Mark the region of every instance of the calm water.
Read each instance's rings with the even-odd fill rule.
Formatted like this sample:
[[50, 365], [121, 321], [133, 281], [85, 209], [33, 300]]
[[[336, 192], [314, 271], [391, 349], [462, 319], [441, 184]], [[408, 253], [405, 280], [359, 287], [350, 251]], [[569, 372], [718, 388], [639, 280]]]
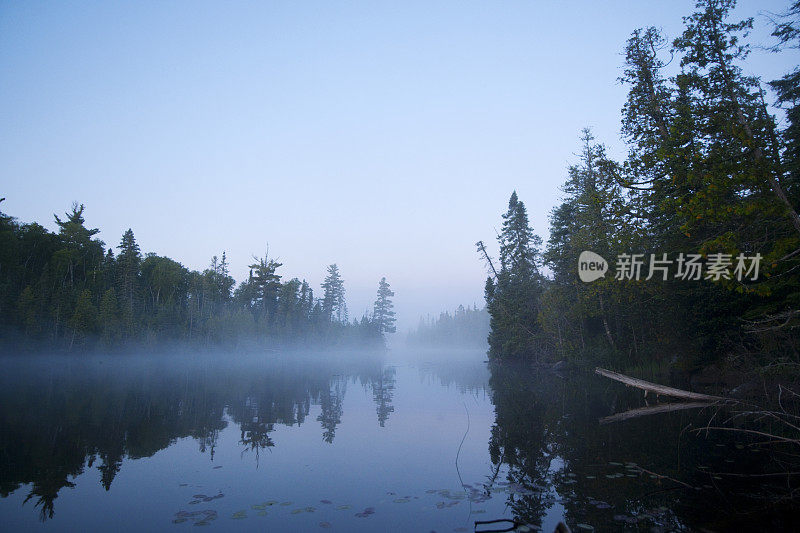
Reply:
[[[432, 356], [270, 356], [271, 361], [226, 356], [213, 360], [169, 358], [43, 358], [2, 360], [0, 383], [0, 527], [4, 531], [189, 530], [202, 525], [218, 530], [289, 531], [473, 531], [474, 521], [506, 518], [549, 532], [563, 519], [576, 531], [634, 528], [649, 530], [738, 529], [776, 514], [758, 498], [775, 487], [742, 482], [723, 473], [768, 461], [729, 435], [701, 437], [689, 430], [707, 422], [710, 411], [688, 410], [605, 424], [599, 419], [644, 404], [641, 395], [593, 375], [542, 373], [515, 367], [488, 369], [482, 353]], [[792, 516], [781, 516], [781, 524], [788, 525]]]

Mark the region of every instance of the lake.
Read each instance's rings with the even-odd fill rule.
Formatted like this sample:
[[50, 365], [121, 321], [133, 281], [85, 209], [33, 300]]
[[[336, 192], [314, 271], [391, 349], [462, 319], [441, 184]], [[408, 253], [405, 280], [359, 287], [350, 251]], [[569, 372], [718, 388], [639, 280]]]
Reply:
[[[7, 531], [185, 531], [201, 525], [216, 530], [259, 531], [474, 531], [474, 521], [514, 519], [518, 531], [552, 531], [560, 520], [576, 531], [633, 528], [653, 531], [746, 529], [766, 522], [783, 529], [794, 520], [791, 513], [764, 503], [781, 490], [781, 484], [741, 477], [747, 473], [762, 473], [773, 458], [754, 449], [736, 433], [694, 431], [717, 413], [709, 409], [690, 409], [609, 422], [603, 418], [647, 404], [641, 393], [587, 372], [556, 373], [519, 366], [488, 367], [481, 352], [390, 354], [273, 354], [257, 356], [59, 357], [4, 358], [0, 387], [0, 529]], [[479, 526], [479, 530], [512, 526], [507, 523]]]

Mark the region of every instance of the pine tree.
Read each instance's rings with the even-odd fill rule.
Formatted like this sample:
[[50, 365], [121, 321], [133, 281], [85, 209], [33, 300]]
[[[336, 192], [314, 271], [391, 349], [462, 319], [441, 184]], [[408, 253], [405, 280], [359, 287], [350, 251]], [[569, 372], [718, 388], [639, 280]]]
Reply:
[[[485, 293], [491, 328], [488, 340], [490, 357], [496, 358], [539, 358], [541, 343], [538, 333], [537, 316], [542, 285], [542, 278], [538, 270], [541, 240], [530, 227], [525, 206], [514, 191], [510, 198], [507, 211], [503, 216], [503, 227], [498, 239], [500, 247], [500, 272], [496, 274], [496, 279], [488, 278]], [[485, 252], [480, 242], [478, 247]]]
[[395, 318], [395, 313], [393, 310], [393, 304], [391, 299], [394, 294], [384, 276], [380, 281], [376, 300], [374, 306], [372, 320], [380, 333], [396, 333]]
[[344, 282], [341, 277], [338, 268], [337, 264], [331, 264], [327, 270], [328, 273], [322, 285], [324, 293], [322, 304], [323, 313], [328, 321], [335, 321], [342, 323], [348, 321], [347, 310], [345, 300], [345, 293]]
[[268, 320], [273, 320], [276, 310], [281, 276], [276, 273], [277, 269], [282, 266], [282, 264], [266, 256], [263, 258], [257, 258], [256, 262], [249, 266], [250, 270], [249, 284], [252, 288], [253, 294], [253, 300], [252, 305], [257, 314], [262, 313], [266, 316]]
[[56, 263], [63, 266], [64, 280], [69, 287], [73, 287], [86, 280], [88, 272], [99, 264], [102, 258], [103, 250], [103, 242], [92, 238], [101, 230], [96, 228], [90, 229], [86, 227], [83, 215], [85, 208], [83, 204], [73, 203], [71, 212], [66, 213], [63, 220], [54, 214], [55, 221], [59, 229], [59, 237], [64, 247], [53, 255]]
[[140, 249], [130, 228], [124, 234], [118, 247], [119, 253], [116, 261], [117, 267], [117, 283], [124, 319], [123, 319], [126, 331], [129, 335], [133, 334], [135, 328], [134, 323], [136, 316], [137, 294], [141, 260], [142, 260]]
[[527, 213], [524, 203], [518, 200], [516, 191], [514, 191], [510, 198], [507, 212], [503, 216], [502, 230], [498, 239], [500, 244], [500, 251], [501, 269], [521, 278], [527, 278], [537, 274], [539, 258], [539, 249], [542, 243], [541, 239], [535, 235], [529, 225]]
[[[785, 109], [787, 125], [780, 135], [783, 149], [783, 168], [785, 175], [782, 181], [785, 185], [789, 199], [795, 206], [800, 205], [800, 67], [796, 67], [781, 78], [768, 83], [776, 93], [778, 105]], [[800, 1], [794, 1], [787, 12], [781, 16], [772, 34], [779, 39], [779, 44], [772, 49], [777, 53], [785, 49], [800, 49]]]

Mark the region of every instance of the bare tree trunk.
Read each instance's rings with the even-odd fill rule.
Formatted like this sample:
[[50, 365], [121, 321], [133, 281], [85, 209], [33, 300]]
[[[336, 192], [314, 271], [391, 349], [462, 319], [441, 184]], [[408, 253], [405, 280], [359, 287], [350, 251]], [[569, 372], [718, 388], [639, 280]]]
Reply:
[[616, 347], [608, 322], [605, 313], [602, 295], [599, 295], [600, 311], [601, 316], [605, 332], [612, 349], [616, 351]]

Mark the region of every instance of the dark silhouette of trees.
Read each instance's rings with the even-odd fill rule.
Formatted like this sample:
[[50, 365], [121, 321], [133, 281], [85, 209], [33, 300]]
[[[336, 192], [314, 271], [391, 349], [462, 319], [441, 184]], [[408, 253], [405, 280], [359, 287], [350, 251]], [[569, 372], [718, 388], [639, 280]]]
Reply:
[[352, 345], [382, 346], [384, 333], [394, 330], [389, 284], [381, 285], [377, 307], [380, 325], [371, 316], [348, 322], [344, 283], [335, 264], [330, 266], [323, 288], [324, 298], [318, 299], [307, 282], [294, 277], [285, 281], [280, 273], [281, 263], [269, 257], [257, 258], [250, 266], [250, 277], [238, 285], [231, 275], [226, 252], [212, 258], [209, 267], [201, 272], [188, 269], [173, 259], [150, 253], [143, 255], [131, 229], [124, 232], [116, 253], [94, 237], [100, 231], [86, 227], [83, 206], [76, 204], [62, 217], [54, 217], [59, 230], [55, 235], [36, 223], [23, 224], [0, 212], [0, 328], [9, 333], [0, 337], [0, 349], [23, 350], [62, 348], [69, 350], [105, 349], [152, 344], [166, 340], [208, 345], [243, 341], [268, 342], [274, 345]]

